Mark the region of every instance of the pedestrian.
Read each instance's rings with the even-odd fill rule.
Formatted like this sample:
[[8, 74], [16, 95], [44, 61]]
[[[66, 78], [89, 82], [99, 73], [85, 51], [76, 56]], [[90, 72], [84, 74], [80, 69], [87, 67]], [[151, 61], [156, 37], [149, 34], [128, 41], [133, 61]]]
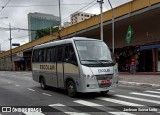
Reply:
[[130, 68], [130, 72], [131, 74], [135, 74], [136, 72], [136, 67], [135, 60], [135, 56], [132, 56], [131, 61]]

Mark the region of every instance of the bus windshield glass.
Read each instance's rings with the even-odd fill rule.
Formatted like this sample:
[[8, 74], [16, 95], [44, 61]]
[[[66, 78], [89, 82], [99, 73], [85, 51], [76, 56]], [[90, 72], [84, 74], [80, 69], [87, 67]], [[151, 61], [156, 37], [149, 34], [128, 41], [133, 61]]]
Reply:
[[105, 43], [101, 41], [92, 40], [78, 41], [79, 40], [75, 41], [76, 46], [78, 51], [79, 57], [82, 64], [103, 64], [101, 65], [108, 63], [114, 63], [114, 59], [108, 47]]

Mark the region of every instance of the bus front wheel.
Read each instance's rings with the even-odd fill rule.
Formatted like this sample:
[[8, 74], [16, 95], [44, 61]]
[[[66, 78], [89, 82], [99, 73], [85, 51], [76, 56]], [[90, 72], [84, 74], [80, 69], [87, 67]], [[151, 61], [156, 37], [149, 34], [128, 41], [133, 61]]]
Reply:
[[47, 87], [44, 79], [43, 76], [40, 80], [40, 85], [43, 90], [45, 90]]
[[67, 92], [70, 97], [75, 97], [77, 92], [76, 91], [75, 83], [72, 81], [68, 81], [67, 84]]

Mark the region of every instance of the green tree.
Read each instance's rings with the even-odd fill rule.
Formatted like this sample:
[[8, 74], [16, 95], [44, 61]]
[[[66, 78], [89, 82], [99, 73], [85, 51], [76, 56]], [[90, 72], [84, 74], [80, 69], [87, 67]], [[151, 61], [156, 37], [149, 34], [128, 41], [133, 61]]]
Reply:
[[49, 35], [52, 33], [59, 31], [59, 27], [50, 27], [52, 28], [48, 28], [39, 30], [36, 31], [36, 39]]

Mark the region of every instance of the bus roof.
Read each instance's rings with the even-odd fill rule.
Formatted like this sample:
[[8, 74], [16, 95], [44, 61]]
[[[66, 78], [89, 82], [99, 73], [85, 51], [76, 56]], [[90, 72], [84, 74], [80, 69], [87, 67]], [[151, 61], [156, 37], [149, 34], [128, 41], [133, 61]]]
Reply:
[[47, 47], [45, 46], [50, 47], [52, 46], [59, 45], [68, 43], [72, 43], [73, 41], [80, 40], [92, 40], [96, 41], [94, 40], [98, 41], [102, 41], [100, 40], [91, 38], [83, 37], [74, 37], [65, 39], [57, 40], [50, 42], [39, 45], [36, 46], [32, 49], [37, 49]]

